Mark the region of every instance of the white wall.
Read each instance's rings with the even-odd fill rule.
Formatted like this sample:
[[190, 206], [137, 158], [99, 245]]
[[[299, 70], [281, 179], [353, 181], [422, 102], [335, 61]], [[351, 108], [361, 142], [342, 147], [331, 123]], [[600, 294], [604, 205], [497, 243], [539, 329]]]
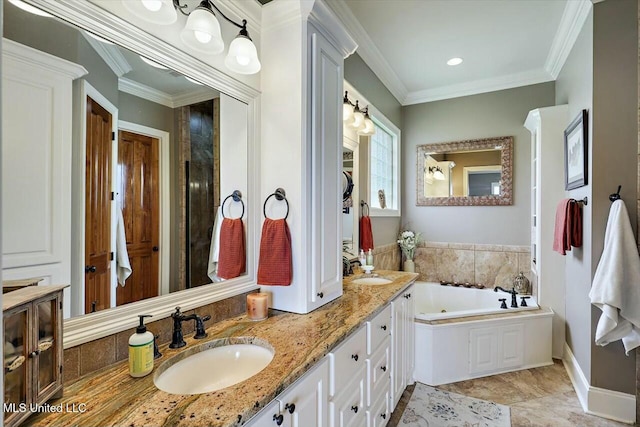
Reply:
[[[410, 228], [423, 233], [423, 238], [428, 241], [518, 245], [529, 245], [530, 238], [530, 135], [523, 125], [529, 110], [555, 104], [554, 82], [518, 88], [403, 107], [402, 179], [403, 197], [402, 208], [403, 218], [402, 222]], [[489, 137], [514, 136], [513, 191], [513, 206], [478, 207], [436, 206], [416, 206], [416, 153], [418, 145]]]

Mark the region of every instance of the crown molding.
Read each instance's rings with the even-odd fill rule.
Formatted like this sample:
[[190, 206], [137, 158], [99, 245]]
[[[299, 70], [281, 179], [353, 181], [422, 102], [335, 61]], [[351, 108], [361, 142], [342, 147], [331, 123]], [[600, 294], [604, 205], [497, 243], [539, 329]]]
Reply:
[[2, 57], [7, 58], [11, 58], [16, 62], [24, 64], [28, 67], [36, 67], [43, 68], [62, 75], [74, 80], [89, 73], [83, 66], [41, 51], [6, 38], [2, 38]]
[[213, 98], [219, 96], [219, 92], [205, 87], [196, 89], [191, 91], [174, 96], [159, 90], [150, 87], [141, 83], [122, 77], [118, 78], [118, 90], [146, 100], [172, 108], [176, 108], [205, 101]]
[[357, 52], [360, 56], [397, 100], [403, 105], [408, 94], [408, 90], [383, 56], [360, 23], [348, 7], [344, 1], [331, 1], [327, 4], [339, 18], [345, 27], [351, 34], [358, 46]]
[[120, 77], [132, 70], [132, 67], [115, 45], [101, 42], [89, 36], [85, 30], [79, 31], [90, 45], [116, 75]]
[[334, 11], [329, 7], [325, 1], [321, 0], [315, 0], [314, 4], [309, 17], [309, 21], [314, 25], [328, 38], [333, 41], [333, 45], [337, 47], [345, 59], [356, 51], [358, 45], [346, 28], [341, 24], [340, 20]]
[[561, 71], [576, 41], [590, 11], [592, 7], [592, 2], [588, 0], [581, 0], [577, 1], [567, 1], [560, 23], [545, 63], [545, 69], [555, 80]]
[[480, 80], [419, 91], [409, 93], [402, 105], [409, 105], [435, 101], [496, 91], [535, 84], [551, 81], [555, 79], [546, 71], [541, 69], [532, 71], [485, 79]]

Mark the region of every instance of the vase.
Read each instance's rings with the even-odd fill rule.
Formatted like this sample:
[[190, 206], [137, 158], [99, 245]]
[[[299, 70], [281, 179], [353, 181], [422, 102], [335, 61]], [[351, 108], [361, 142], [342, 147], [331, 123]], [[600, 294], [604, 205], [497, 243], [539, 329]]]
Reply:
[[415, 264], [413, 260], [409, 259], [405, 260], [403, 266], [403, 271], [408, 272], [414, 273], [415, 271]]

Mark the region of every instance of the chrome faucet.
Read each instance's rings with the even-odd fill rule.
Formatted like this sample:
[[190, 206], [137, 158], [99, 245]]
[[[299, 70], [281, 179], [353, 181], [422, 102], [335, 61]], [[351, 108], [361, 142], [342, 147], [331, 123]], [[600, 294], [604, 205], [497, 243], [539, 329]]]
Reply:
[[187, 315], [183, 315], [180, 310], [180, 307], [176, 307], [176, 311], [171, 316], [174, 322], [172, 337], [172, 341], [169, 347], [172, 348], [180, 348], [186, 345], [183, 337], [182, 328], [182, 321], [193, 320], [195, 321], [195, 330], [194, 339], [200, 339], [205, 338], [207, 334], [204, 327], [204, 322], [211, 319], [211, 315], [206, 315], [201, 317], [196, 314]]
[[513, 287], [511, 290], [507, 290], [499, 286], [495, 286], [494, 288], [494, 292], [498, 292], [498, 290], [511, 294], [511, 308], [516, 308], [518, 307], [517, 300], [516, 296], [517, 294], [516, 290]]

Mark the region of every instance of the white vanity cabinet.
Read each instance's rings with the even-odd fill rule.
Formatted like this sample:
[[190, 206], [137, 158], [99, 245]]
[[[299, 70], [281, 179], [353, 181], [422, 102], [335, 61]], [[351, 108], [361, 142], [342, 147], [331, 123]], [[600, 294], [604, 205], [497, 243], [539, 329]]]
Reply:
[[554, 234], [556, 208], [559, 201], [565, 197], [564, 180], [564, 130], [568, 124], [568, 105], [560, 105], [531, 110], [523, 124], [531, 133], [531, 157], [532, 161], [531, 174], [531, 269], [537, 283], [539, 305], [550, 307], [554, 312], [552, 354], [554, 358], [562, 358], [565, 339], [565, 296], [564, 273], [565, 258], [552, 251]]
[[326, 357], [313, 368], [297, 381], [257, 414], [247, 425], [251, 427], [272, 427], [276, 426], [289, 427], [307, 427], [311, 426], [328, 427], [328, 395], [329, 373], [329, 361]]
[[[291, 286], [264, 286], [265, 290], [271, 293], [271, 308], [298, 313], [307, 313], [342, 295], [342, 207], [341, 202], [342, 144], [343, 59], [355, 50], [356, 45], [331, 10], [321, 1], [272, 1], [263, 7], [262, 58], [261, 83], [262, 87], [261, 194], [264, 200], [279, 187], [285, 190], [289, 208], [288, 223], [291, 232], [293, 275]], [[279, 218], [285, 215], [284, 203], [270, 202], [265, 207], [267, 216]]]
[[414, 300], [412, 295], [413, 284], [391, 302], [391, 308], [392, 326], [391, 335], [392, 339], [391, 350], [391, 382], [390, 395], [392, 407], [396, 406], [406, 386], [413, 383], [413, 375], [415, 355], [415, 332], [413, 319], [414, 317]]
[[367, 427], [384, 426], [388, 421], [392, 407], [389, 397], [391, 374], [392, 367], [390, 358], [391, 346], [391, 305], [387, 305], [382, 311], [371, 320], [366, 323], [367, 335], [367, 382], [366, 393], [367, 415]]

